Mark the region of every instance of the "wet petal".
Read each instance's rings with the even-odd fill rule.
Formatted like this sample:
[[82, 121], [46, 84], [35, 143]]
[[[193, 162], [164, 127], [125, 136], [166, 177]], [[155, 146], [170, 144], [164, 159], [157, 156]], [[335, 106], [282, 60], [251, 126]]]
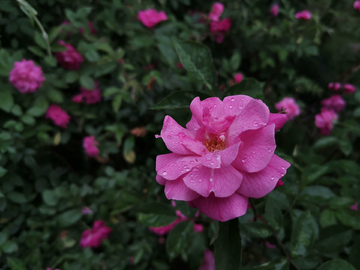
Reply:
[[200, 163], [196, 160], [196, 156], [185, 156], [171, 153], [169, 154], [161, 155], [157, 156], [156, 161], [156, 170], [159, 175], [168, 180], [175, 180], [180, 176], [190, 171], [194, 167]]
[[187, 187], [184, 183], [183, 179], [181, 178], [178, 179], [174, 181], [166, 181], [165, 188], [165, 194], [168, 199], [178, 200], [185, 201], [191, 201], [199, 197], [200, 195]]

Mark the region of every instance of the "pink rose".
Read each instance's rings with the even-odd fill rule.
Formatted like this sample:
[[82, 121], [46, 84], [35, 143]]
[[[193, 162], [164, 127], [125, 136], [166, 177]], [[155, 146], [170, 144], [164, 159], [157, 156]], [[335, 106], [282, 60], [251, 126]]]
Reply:
[[70, 44], [65, 43], [65, 42], [60, 40], [58, 43], [63, 46], [67, 48], [67, 50], [62, 52], [58, 52], [56, 53], [56, 57], [61, 66], [66, 69], [73, 70], [77, 70], [80, 68], [81, 64], [84, 60], [80, 53]]
[[148, 28], [152, 28], [160, 22], [168, 19], [167, 16], [164, 11], [157, 12], [155, 9], [150, 9], [146, 10], [140, 10], [137, 16], [138, 20], [145, 26]]
[[280, 5], [276, 4], [272, 6], [270, 12], [273, 17], [277, 16], [279, 12], [279, 6]]
[[286, 115], [290, 121], [292, 119], [296, 116], [300, 115], [301, 111], [300, 112], [300, 108], [295, 101], [295, 99], [290, 97], [285, 97], [284, 99], [279, 102], [275, 104], [275, 107], [279, 112], [283, 110], [286, 112]]
[[321, 101], [322, 106], [327, 109], [332, 110], [336, 111], [334, 112], [338, 112], [340, 111], [345, 107], [346, 103], [340, 95], [334, 95], [330, 97]]
[[92, 157], [96, 157], [98, 156], [100, 152], [97, 146], [100, 144], [95, 140], [94, 136], [88, 136], [83, 139], [83, 147], [88, 156]]
[[94, 222], [93, 227], [92, 229], [85, 230], [82, 234], [80, 244], [83, 248], [90, 247], [98, 247], [104, 239], [108, 238], [110, 233], [111, 233], [112, 229], [106, 226], [104, 222], [100, 220], [98, 220]]
[[215, 39], [217, 43], [222, 43], [226, 32], [228, 32], [231, 26], [231, 21], [228, 19], [224, 19], [220, 21], [212, 21], [210, 24], [210, 33], [211, 31], [214, 35]]
[[344, 87], [345, 92], [349, 93], [350, 94], [354, 93], [356, 91], [356, 87], [354, 85], [350, 84], [345, 84]]
[[97, 80], [95, 83], [95, 86], [93, 90], [85, 89], [84, 87], [80, 87], [80, 89], [81, 93], [73, 97], [72, 101], [77, 103], [81, 103], [84, 98], [87, 104], [94, 104], [100, 102], [102, 94], [99, 88], [98, 87], [99, 83]]
[[360, 1], [355, 1], [353, 7], [354, 5], [354, 9], [356, 10], [360, 10]]
[[223, 101], [217, 98], [209, 98], [202, 101], [197, 97], [190, 103], [190, 109], [193, 114], [192, 118], [185, 129], [178, 125], [172, 117], [166, 115], [160, 136], [171, 153], [157, 156], [156, 163], [157, 180], [159, 184], [165, 185], [165, 194], [168, 199], [188, 201], [190, 206], [198, 208], [200, 212], [215, 220], [226, 221], [240, 216], [246, 213], [249, 197], [258, 198], [263, 197], [274, 189], [278, 181], [285, 173], [290, 164], [273, 153], [276, 147], [275, 136], [276, 127], [281, 127], [286, 119], [285, 114], [271, 114], [268, 107], [261, 100], [257, 100], [245, 95], [227, 96]]
[[39, 88], [40, 88], [45, 80], [41, 67], [36, 66], [32, 60], [28, 60], [23, 59], [22, 61], [14, 63], [14, 68], [10, 72], [9, 80], [14, 87], [18, 89], [19, 92], [24, 93], [31, 93], [35, 92]]
[[70, 117], [67, 112], [63, 110], [60, 106], [53, 104], [48, 107], [45, 117], [52, 120], [55, 124], [61, 127], [66, 128], [69, 122], [70, 118]]
[[337, 82], [336, 83], [332, 82], [328, 84], [328, 89], [331, 90], [337, 91], [337, 90], [341, 89], [342, 86], [341, 83]]
[[358, 203], [355, 203], [354, 205], [350, 207], [351, 210], [358, 211]]
[[333, 128], [334, 122], [338, 119], [338, 115], [332, 110], [329, 110], [325, 108], [322, 108], [320, 113], [315, 116], [315, 124], [320, 130], [321, 134], [328, 135], [330, 134]]
[[308, 10], [304, 10], [304, 11], [299, 12], [295, 14], [295, 17], [296, 19], [307, 20], [311, 19], [311, 14]]
[[200, 270], [215, 270], [215, 261], [213, 253], [208, 249], [206, 249], [204, 253], [204, 257], [201, 266], [197, 269]]
[[211, 11], [208, 17], [210, 21], [219, 21], [219, 19], [224, 10], [224, 5], [222, 3], [216, 2], [212, 7]]
[[243, 79], [244, 77], [242, 73], [238, 73], [234, 75], [235, 84], [236, 83], [240, 83]]

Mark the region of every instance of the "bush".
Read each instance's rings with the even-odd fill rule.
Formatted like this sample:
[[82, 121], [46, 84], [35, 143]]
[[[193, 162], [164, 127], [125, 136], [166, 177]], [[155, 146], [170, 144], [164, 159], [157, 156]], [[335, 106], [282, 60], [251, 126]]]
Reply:
[[[241, 255], [243, 269], [359, 269], [360, 239], [360, 213], [355, 210], [360, 199], [359, 171], [360, 92], [352, 87], [360, 85], [360, 31], [358, 25], [359, 12], [352, 1], [308, 0], [303, 3], [285, 0], [279, 2], [279, 13], [270, 13], [273, 1], [223, 1], [224, 11], [214, 9], [210, 22], [208, 16], [214, 3], [204, 0], [114, 1], [3, 0], [0, 6], [0, 23], [3, 28], [0, 55], [0, 212], [0, 261], [1, 269], [114, 269], [197, 269], [206, 262], [211, 262], [215, 242], [215, 261], [218, 270], [239, 269]], [[289, 120], [276, 135], [276, 154], [292, 164], [282, 179], [284, 184], [262, 198], [251, 200], [246, 214], [229, 222], [216, 222], [180, 200], [173, 208], [156, 179], [155, 165], [157, 156], [169, 152], [162, 140], [154, 138], [160, 133], [165, 115], [171, 115], [183, 128], [192, 116], [188, 107], [194, 98], [223, 97], [242, 94], [263, 100], [273, 113], [287, 113]], [[165, 12], [154, 22], [155, 14], [137, 14], [150, 8]], [[310, 10], [311, 19], [305, 20], [295, 18], [295, 12]], [[295, 98], [279, 104], [286, 97]], [[170, 227], [153, 229], [173, 223]], [[336, 93], [337, 97], [323, 102]]]

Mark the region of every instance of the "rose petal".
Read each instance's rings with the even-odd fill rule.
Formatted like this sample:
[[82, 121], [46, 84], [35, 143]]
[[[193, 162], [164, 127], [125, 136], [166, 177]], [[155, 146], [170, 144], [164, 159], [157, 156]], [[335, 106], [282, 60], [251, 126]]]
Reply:
[[273, 124], [275, 124], [275, 131], [277, 131], [281, 129], [287, 121], [287, 116], [285, 114], [277, 113], [270, 113], [268, 125]]
[[224, 111], [226, 115], [232, 116], [236, 116], [240, 114], [247, 105], [253, 98], [250, 97], [245, 95], [237, 95], [235, 96], [229, 96], [224, 98], [223, 103]]
[[200, 195], [187, 187], [184, 182], [182, 178], [178, 178], [177, 180], [173, 181], [166, 181], [165, 188], [165, 194], [168, 199], [178, 200], [185, 201], [191, 201], [199, 197]]
[[175, 180], [180, 176], [190, 171], [194, 167], [199, 164], [195, 156], [185, 156], [172, 153], [168, 154], [162, 155], [157, 156], [156, 161], [156, 170], [159, 175], [168, 180]]

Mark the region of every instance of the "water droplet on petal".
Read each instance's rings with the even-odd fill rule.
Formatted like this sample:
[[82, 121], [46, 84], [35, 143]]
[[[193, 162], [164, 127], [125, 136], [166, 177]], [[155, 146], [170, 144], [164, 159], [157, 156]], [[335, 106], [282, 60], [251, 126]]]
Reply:
[[285, 167], [282, 166], [281, 169], [284, 170], [285, 170]]
[[167, 172], [165, 171], [161, 174], [165, 176], [167, 175]]
[[231, 109], [234, 107], [232, 106], [228, 107]]
[[173, 138], [171, 137], [173, 136], [169, 135], [166, 137], [170, 140]]
[[242, 162], [245, 163], [246, 162], [246, 158], [242, 159]]
[[233, 98], [231, 99], [232, 103], [235, 99]]

